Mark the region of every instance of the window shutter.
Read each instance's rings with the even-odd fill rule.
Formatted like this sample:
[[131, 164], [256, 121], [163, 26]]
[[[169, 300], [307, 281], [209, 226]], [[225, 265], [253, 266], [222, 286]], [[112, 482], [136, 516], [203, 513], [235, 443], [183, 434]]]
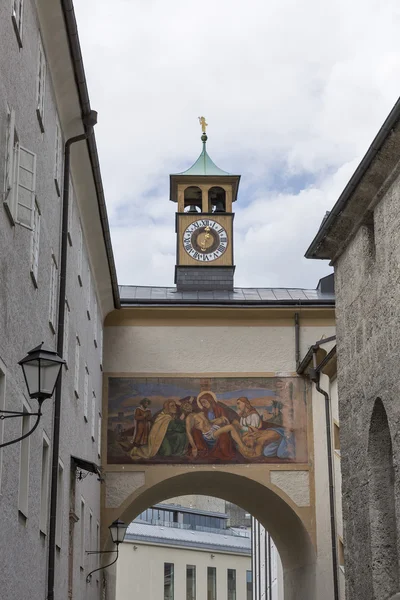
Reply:
[[84, 390], [84, 407], [83, 405], [84, 413], [84, 417], [87, 422], [88, 418], [88, 395], [89, 379], [89, 375], [88, 370], [86, 365], [85, 369]]
[[44, 131], [43, 124], [44, 111], [45, 99], [45, 91], [46, 69], [46, 65], [44, 52], [42, 42], [40, 38], [39, 40], [38, 64], [37, 81], [37, 113], [41, 120], [41, 130]]
[[92, 412], [91, 431], [91, 435], [93, 442], [95, 439], [95, 429], [96, 409], [96, 400], [95, 393], [93, 390], [92, 403], [92, 408], [91, 406]]
[[35, 285], [37, 286], [38, 269], [39, 251], [40, 229], [40, 210], [38, 205], [35, 200], [34, 207], [33, 225], [32, 238], [31, 261], [31, 273], [33, 277]]
[[69, 329], [70, 311], [69, 306], [67, 300], [65, 302], [65, 311], [64, 332], [64, 340], [63, 357], [66, 362], [66, 365], [68, 369], [68, 362], [69, 340]]
[[91, 316], [91, 275], [90, 266], [88, 263], [87, 270], [87, 288], [86, 292], [87, 308], [87, 315], [90, 320]]
[[94, 297], [93, 316], [94, 340], [94, 341], [97, 348], [97, 336], [98, 338], [97, 330], [98, 320], [97, 322], [98, 316], [98, 312], [97, 299], [95, 294]]
[[78, 279], [81, 286], [82, 286], [82, 265], [83, 243], [83, 237], [82, 228], [80, 225], [79, 230], [78, 255], [77, 260]]
[[97, 442], [98, 446], [98, 455], [100, 458], [101, 454], [101, 432], [102, 418], [100, 413], [99, 412], [98, 425], [98, 438]]
[[61, 194], [61, 181], [62, 159], [62, 140], [60, 124], [58, 118], [56, 120], [55, 149], [55, 170], [54, 175], [56, 186], [57, 192], [60, 197]]
[[55, 334], [56, 328], [57, 302], [58, 278], [58, 271], [57, 266], [54, 255], [52, 253], [51, 270], [50, 292], [49, 311], [49, 322], [52, 328]]
[[76, 336], [75, 357], [75, 366], [74, 385], [75, 395], [78, 399], [79, 397], [79, 379], [80, 363], [79, 365], [80, 357], [80, 343], [79, 338], [80, 337]]
[[14, 109], [10, 109], [8, 117], [8, 124], [6, 146], [6, 154], [5, 177], [5, 182], [6, 200], [7, 198], [8, 194], [12, 188], [13, 182], [13, 155], [14, 151], [15, 119], [15, 113]]
[[33, 228], [33, 215], [35, 199], [36, 173], [36, 155], [32, 152], [20, 146], [19, 149], [18, 172], [17, 187], [17, 221], [22, 224], [30, 228]]

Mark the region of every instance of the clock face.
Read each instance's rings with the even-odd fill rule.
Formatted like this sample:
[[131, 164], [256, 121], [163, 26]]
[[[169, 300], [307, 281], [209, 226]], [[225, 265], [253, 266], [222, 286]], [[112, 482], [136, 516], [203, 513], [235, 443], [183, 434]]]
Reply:
[[186, 252], [193, 258], [201, 262], [210, 262], [215, 260], [222, 256], [226, 250], [228, 245], [228, 239], [226, 230], [216, 221], [209, 219], [200, 219], [191, 223], [185, 230], [183, 234], [183, 245]]

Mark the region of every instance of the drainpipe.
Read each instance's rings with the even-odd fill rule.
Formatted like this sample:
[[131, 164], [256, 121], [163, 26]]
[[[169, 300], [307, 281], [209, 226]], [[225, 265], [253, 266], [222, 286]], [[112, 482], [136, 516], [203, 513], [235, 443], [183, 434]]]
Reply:
[[295, 329], [295, 359], [296, 369], [297, 369], [300, 363], [300, 331], [299, 318], [299, 314], [297, 311], [294, 315]]
[[[68, 139], [65, 144], [64, 157], [64, 170], [62, 216], [60, 275], [57, 339], [57, 351], [60, 357], [63, 358], [65, 311], [67, 265], [69, 197], [70, 163], [70, 150], [72, 144], [86, 139], [93, 133], [93, 127], [97, 121], [97, 111], [92, 111], [82, 119], [85, 126], [85, 133]], [[58, 379], [55, 392], [54, 407], [51, 484], [49, 531], [47, 582], [47, 600], [54, 600], [56, 533], [57, 496], [60, 434], [61, 401], [62, 391], [62, 370]]]
[[330, 511], [331, 533], [332, 560], [334, 593], [334, 600], [339, 600], [338, 562], [337, 551], [337, 539], [335, 513], [334, 479], [332, 453], [331, 430], [330, 398], [328, 393], [320, 387], [320, 373], [317, 366], [317, 351], [320, 344], [312, 346], [313, 360], [313, 367], [310, 372], [310, 379], [315, 383], [317, 391], [324, 396], [325, 400], [326, 432], [328, 469], [329, 489]]

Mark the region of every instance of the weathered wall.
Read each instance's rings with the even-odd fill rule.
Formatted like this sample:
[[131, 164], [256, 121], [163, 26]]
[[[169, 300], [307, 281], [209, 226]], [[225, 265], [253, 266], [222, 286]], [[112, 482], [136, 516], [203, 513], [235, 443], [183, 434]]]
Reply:
[[[361, 227], [335, 265], [335, 285], [337, 297], [338, 375], [343, 487], [343, 508], [347, 594], [348, 598], [362, 598], [366, 600], [389, 597], [393, 591], [383, 588], [381, 592], [373, 591], [370, 536], [368, 461], [368, 438], [373, 407], [377, 397], [381, 398], [387, 414], [390, 429], [395, 469], [394, 487], [396, 499], [400, 498], [399, 481], [397, 467], [400, 457], [398, 429], [400, 420], [398, 366], [400, 350], [399, 324], [400, 320], [399, 298], [400, 294], [399, 262], [400, 242], [400, 183], [398, 179], [389, 189], [374, 210], [374, 236], [371, 228]], [[379, 526], [384, 527], [384, 519]]]

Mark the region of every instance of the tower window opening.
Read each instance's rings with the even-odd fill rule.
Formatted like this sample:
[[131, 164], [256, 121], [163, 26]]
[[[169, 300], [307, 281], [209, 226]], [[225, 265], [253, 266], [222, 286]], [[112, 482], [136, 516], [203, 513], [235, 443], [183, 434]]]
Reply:
[[211, 212], [221, 213], [222, 212], [226, 212], [226, 193], [224, 189], [220, 187], [216, 186], [209, 189], [208, 196], [209, 204]]
[[190, 186], [184, 190], [184, 212], [202, 212], [202, 192], [200, 188], [196, 186]]

